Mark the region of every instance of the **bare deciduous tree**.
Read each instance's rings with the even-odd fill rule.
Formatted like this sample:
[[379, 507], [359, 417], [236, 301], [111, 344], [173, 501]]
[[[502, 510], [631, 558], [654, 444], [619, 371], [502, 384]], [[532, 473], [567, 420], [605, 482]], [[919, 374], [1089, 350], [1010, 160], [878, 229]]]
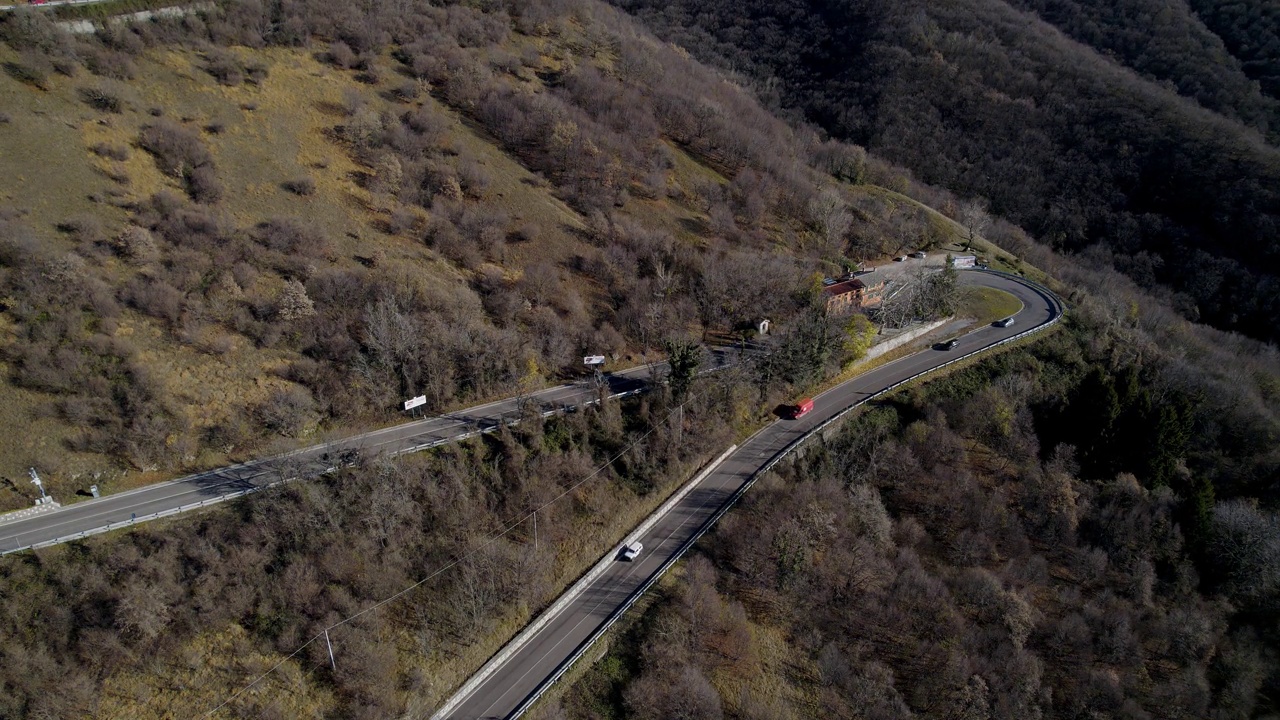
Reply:
[[960, 204], [957, 218], [967, 231], [966, 242], [966, 250], [971, 250], [974, 241], [985, 233], [991, 224], [991, 218], [987, 210], [987, 200], [980, 198], [972, 198], [964, 201]]
[[809, 203], [809, 218], [822, 243], [820, 250], [825, 254], [832, 255], [839, 254], [843, 249], [845, 238], [852, 225], [853, 217], [845, 200], [839, 193], [827, 187]]

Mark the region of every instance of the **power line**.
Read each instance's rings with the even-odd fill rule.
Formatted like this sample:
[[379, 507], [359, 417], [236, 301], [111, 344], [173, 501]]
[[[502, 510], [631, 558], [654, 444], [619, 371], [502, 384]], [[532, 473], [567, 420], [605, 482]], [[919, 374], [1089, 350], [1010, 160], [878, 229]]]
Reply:
[[[356, 613], [322, 629], [288, 655], [218, 705], [207, 712], [204, 717], [208, 718], [258, 684], [319, 639], [327, 637], [330, 631], [378, 609], [420, 587], [444, 572], [468, 560], [505, 536], [541, 511], [549, 507], [597, 476], [653, 433], [661, 423], [656, 423], [616, 454], [583, 478], [567, 488], [554, 498], [534, 508], [493, 534], [478, 546], [442, 566], [420, 580], [384, 599]], [[682, 404], [667, 413], [664, 422], [669, 421], [675, 413], [683, 408]]]

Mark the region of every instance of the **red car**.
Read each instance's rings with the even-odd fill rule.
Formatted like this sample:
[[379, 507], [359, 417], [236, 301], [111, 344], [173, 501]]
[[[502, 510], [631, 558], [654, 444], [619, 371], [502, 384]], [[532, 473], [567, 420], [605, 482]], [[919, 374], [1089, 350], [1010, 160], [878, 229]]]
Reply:
[[796, 404], [788, 408], [788, 414], [791, 419], [797, 419], [809, 413], [814, 407], [814, 400], [807, 398], [801, 400]]

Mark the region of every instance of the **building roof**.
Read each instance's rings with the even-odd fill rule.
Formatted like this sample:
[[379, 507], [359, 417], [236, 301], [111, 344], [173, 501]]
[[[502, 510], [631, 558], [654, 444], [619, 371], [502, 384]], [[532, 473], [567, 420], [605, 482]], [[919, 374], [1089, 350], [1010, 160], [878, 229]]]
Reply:
[[884, 280], [874, 275], [869, 274], [859, 277], [846, 278], [822, 288], [827, 297], [834, 297], [865, 290], [876, 292], [883, 288]]
[[867, 287], [865, 283], [858, 278], [851, 278], [824, 287], [823, 290], [829, 296], [838, 296], [858, 291], [863, 290]]

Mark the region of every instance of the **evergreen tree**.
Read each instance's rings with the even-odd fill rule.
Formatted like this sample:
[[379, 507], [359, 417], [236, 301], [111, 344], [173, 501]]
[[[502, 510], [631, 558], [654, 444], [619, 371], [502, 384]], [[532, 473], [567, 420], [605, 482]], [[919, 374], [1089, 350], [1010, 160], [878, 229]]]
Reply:
[[668, 362], [670, 370], [669, 379], [669, 384], [673, 400], [678, 404], [682, 402], [691, 386], [702, 361], [702, 349], [698, 343], [669, 340], [665, 343], [668, 356]]
[[1083, 473], [1094, 478], [1105, 478], [1115, 473], [1109, 452], [1117, 421], [1120, 417], [1123, 409], [1113, 379], [1103, 367], [1095, 365], [1070, 395], [1062, 421], [1063, 430], [1068, 442], [1079, 449]]

